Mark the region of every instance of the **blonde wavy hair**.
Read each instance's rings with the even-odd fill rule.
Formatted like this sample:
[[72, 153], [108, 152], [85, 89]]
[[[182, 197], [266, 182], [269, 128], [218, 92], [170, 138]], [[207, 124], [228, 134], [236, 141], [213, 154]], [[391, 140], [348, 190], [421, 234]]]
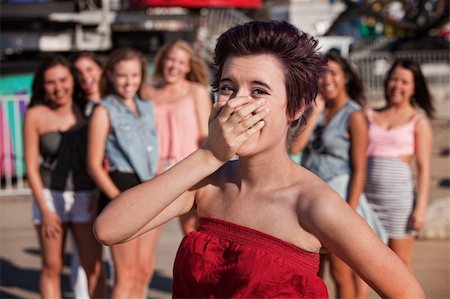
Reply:
[[179, 39], [172, 42], [165, 44], [158, 52], [155, 59], [155, 69], [154, 73], [152, 77], [155, 82], [164, 82], [163, 69], [165, 60], [166, 60], [169, 53], [172, 49], [177, 48], [184, 50], [189, 55], [190, 59], [190, 72], [186, 75], [186, 79], [192, 82], [196, 82], [204, 86], [208, 87], [210, 84], [210, 73], [208, 68], [206, 64], [202, 58], [195, 52], [188, 42]]

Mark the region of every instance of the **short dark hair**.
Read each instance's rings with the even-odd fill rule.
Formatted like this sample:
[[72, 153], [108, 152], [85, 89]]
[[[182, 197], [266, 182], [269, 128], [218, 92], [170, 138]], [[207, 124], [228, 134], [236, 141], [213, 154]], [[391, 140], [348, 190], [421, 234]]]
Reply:
[[42, 104], [46, 105], [46, 98], [47, 96], [44, 87], [44, 75], [47, 70], [58, 65], [65, 67], [69, 70], [74, 82], [73, 92], [72, 97], [73, 101], [80, 109], [83, 113], [87, 100], [86, 95], [79, 82], [78, 77], [76, 71], [66, 58], [60, 55], [52, 55], [52, 56], [45, 58], [38, 67], [35, 72], [33, 81], [32, 86], [32, 93], [29, 105], [31, 107]]
[[266, 54], [272, 55], [278, 59], [283, 67], [287, 97], [287, 116], [294, 117], [299, 110], [305, 108], [310, 105], [317, 95], [318, 89], [317, 81], [323, 73], [325, 69], [325, 59], [319, 52], [317, 48], [318, 44], [317, 40], [311, 36], [299, 30], [294, 26], [284, 21], [254, 21], [230, 28], [219, 37], [216, 45], [214, 61], [217, 68], [217, 73], [212, 85], [213, 90], [217, 91], [225, 62], [228, 58], [251, 55]]
[[414, 94], [412, 98], [411, 97], [411, 102], [414, 106], [417, 105], [424, 110], [428, 117], [432, 118], [435, 110], [432, 102], [432, 98], [430, 94], [427, 86], [426, 81], [418, 63], [413, 60], [409, 59], [396, 59], [387, 74], [384, 87], [385, 93], [385, 100], [389, 101], [387, 89], [388, 82], [393, 72], [396, 67], [401, 67], [409, 70], [412, 72], [414, 79]]

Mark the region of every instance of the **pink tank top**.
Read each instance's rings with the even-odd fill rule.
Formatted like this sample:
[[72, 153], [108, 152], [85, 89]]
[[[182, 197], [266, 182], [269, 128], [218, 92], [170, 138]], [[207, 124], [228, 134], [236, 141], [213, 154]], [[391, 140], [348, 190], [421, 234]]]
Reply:
[[196, 109], [193, 97], [190, 95], [173, 103], [156, 105], [156, 123], [158, 134], [159, 147], [160, 157], [162, 161], [172, 161], [172, 163], [177, 162], [183, 159], [193, 152], [198, 149], [201, 136], [200, 133]]
[[387, 130], [379, 126], [373, 119], [373, 110], [369, 109], [367, 112], [367, 116], [369, 124], [369, 140], [367, 152], [367, 156], [374, 157], [397, 158], [401, 156], [407, 156], [415, 154], [415, 126], [416, 122], [425, 116], [420, 113], [415, 115], [409, 122], [401, 126]]

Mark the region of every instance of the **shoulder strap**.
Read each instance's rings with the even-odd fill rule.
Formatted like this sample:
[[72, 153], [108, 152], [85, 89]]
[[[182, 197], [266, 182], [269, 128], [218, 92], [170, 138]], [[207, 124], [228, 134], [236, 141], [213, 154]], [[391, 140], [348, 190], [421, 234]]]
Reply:
[[420, 113], [418, 113], [415, 115], [414, 116], [410, 121], [410, 123], [414, 125], [421, 119], [425, 117], [425, 115], [424, 114], [419, 112]]
[[374, 122], [373, 121], [373, 110], [372, 108], [368, 108], [365, 112], [367, 118], [370, 123]]

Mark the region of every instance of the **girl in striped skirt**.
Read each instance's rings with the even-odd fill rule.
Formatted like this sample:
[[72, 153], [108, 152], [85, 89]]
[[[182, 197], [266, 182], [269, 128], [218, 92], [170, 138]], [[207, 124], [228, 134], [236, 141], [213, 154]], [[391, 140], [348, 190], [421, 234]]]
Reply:
[[[424, 225], [429, 192], [430, 178], [430, 166], [432, 143], [432, 130], [428, 117], [432, 117], [433, 109], [431, 98], [425, 80], [418, 64], [410, 60], [397, 60], [393, 65], [388, 73], [385, 85], [386, 106], [378, 110], [368, 110], [367, 115], [369, 126], [369, 136], [367, 173], [365, 191], [369, 203], [378, 216], [386, 230], [389, 238], [389, 245], [408, 267], [412, 269], [411, 265], [414, 239], [416, 232]], [[417, 168], [417, 193], [415, 189], [410, 164], [414, 158]]]

